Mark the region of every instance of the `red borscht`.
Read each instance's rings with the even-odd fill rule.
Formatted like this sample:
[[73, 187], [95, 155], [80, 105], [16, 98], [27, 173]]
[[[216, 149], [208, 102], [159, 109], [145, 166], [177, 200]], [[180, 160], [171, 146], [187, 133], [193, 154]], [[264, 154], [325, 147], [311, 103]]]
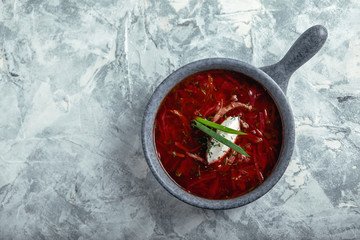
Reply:
[[[246, 194], [260, 185], [271, 173], [276, 163], [280, 152], [282, 140], [282, 127], [280, 115], [274, 102], [265, 89], [253, 79], [237, 72], [222, 70], [211, 70], [194, 74], [181, 81], [167, 94], [160, 106], [155, 119], [154, 128], [154, 136], [158, 159], [169, 176], [186, 191], [197, 196], [209, 199], [225, 199], [234, 198]], [[207, 163], [207, 151], [210, 140], [209, 136], [192, 126], [192, 121], [198, 116], [214, 122], [220, 124], [230, 117], [239, 117], [241, 131], [248, 134], [236, 136], [235, 144], [243, 148], [250, 157], [239, 154], [231, 149], [217, 161], [210, 164]]]

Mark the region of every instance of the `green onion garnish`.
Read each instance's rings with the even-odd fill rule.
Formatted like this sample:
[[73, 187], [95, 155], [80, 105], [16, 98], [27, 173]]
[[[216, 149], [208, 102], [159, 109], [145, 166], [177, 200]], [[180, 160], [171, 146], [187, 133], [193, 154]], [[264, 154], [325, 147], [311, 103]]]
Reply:
[[219, 130], [228, 133], [242, 135], [247, 135], [247, 133], [241, 132], [224, 126], [207, 120], [200, 117], [196, 117], [195, 120], [203, 124], [208, 126]]
[[204, 125], [198, 121], [196, 120], [194, 120], [194, 126], [196, 127], [213, 138], [225, 145], [237, 152], [245, 156], [250, 157], [245, 151], [244, 149], [225, 138], [220, 135], [214, 131]]

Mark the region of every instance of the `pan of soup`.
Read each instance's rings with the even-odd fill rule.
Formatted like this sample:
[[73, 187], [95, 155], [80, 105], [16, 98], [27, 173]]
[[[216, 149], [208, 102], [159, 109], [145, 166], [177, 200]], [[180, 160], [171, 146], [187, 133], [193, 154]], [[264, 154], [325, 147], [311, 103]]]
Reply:
[[322, 26], [316, 25], [304, 32], [280, 61], [272, 65], [259, 68], [238, 60], [226, 58], [209, 58], [190, 63], [172, 73], [157, 88], [149, 101], [144, 115], [142, 127], [142, 141], [145, 158], [152, 172], [161, 185], [176, 198], [194, 206], [211, 209], [226, 209], [239, 207], [254, 201], [268, 192], [279, 180], [289, 164], [294, 146], [295, 131], [293, 114], [285, 94], [291, 74], [317, 53], [326, 41], [328, 31]]

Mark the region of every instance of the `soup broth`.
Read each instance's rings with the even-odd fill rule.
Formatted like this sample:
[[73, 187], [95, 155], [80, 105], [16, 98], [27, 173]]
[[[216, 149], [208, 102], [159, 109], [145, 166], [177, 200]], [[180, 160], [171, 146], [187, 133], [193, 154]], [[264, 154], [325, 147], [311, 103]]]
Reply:
[[[158, 158], [164, 169], [173, 180], [186, 191], [197, 196], [209, 199], [227, 199], [244, 195], [259, 186], [271, 173], [276, 164], [280, 153], [282, 140], [282, 127], [280, 115], [274, 102], [265, 89], [254, 80], [240, 73], [224, 70], [211, 70], [194, 74], [181, 81], [167, 94], [160, 106], [155, 119], [154, 128], [155, 145]], [[240, 117], [240, 131], [248, 134], [237, 136], [235, 143], [244, 149], [251, 157], [247, 157], [230, 149], [227, 153], [214, 163], [207, 164], [207, 152], [210, 140], [209, 136], [192, 126], [192, 121], [198, 116], [219, 124], [229, 117]]]

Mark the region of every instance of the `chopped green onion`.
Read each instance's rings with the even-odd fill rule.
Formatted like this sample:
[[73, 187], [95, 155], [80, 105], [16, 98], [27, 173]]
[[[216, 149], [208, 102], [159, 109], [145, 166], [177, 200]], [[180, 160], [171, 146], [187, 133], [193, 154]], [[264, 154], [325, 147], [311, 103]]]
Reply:
[[245, 156], [250, 157], [245, 151], [244, 149], [234, 143], [223, 137], [217, 133], [196, 120], [193, 121], [195, 122], [194, 126], [210, 136], [218, 141], [232, 149], [237, 152]]
[[203, 124], [208, 126], [219, 130], [228, 133], [242, 135], [247, 135], [246, 133], [235, 130], [213, 122], [207, 120], [199, 117], [196, 117], [195, 120]]

